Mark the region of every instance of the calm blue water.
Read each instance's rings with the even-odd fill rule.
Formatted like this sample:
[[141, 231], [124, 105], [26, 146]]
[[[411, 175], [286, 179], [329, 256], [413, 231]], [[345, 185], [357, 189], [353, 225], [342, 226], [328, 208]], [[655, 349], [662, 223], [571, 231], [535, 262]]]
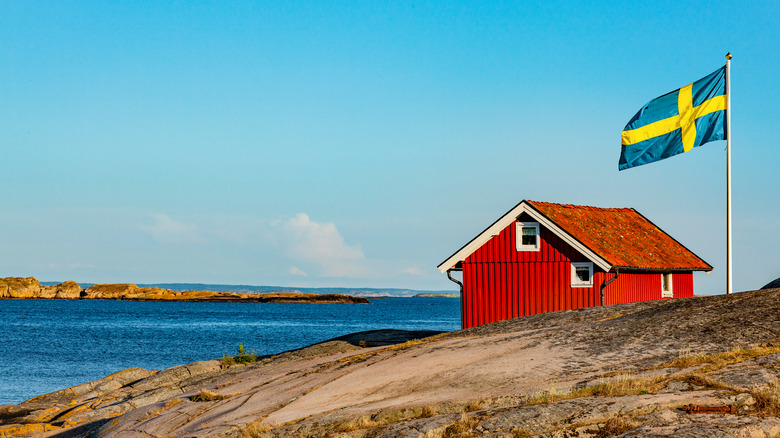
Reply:
[[410, 330], [457, 330], [460, 324], [459, 300], [442, 298], [392, 298], [371, 300], [373, 305], [241, 303], [178, 303], [111, 301], [31, 300], [0, 299], [0, 404], [16, 404], [35, 396], [100, 378], [120, 370], [132, 367], [158, 369], [235, 354], [239, 343], [259, 354], [274, 354], [354, 332], [386, 328]]

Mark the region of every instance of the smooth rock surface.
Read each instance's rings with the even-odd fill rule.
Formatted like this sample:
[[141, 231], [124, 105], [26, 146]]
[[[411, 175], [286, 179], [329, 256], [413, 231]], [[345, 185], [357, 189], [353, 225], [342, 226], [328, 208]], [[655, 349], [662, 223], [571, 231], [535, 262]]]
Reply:
[[[113, 438], [143, 436], [190, 437], [309, 437], [399, 437], [488, 436], [590, 437], [597, 436], [667, 436], [776, 437], [780, 432], [780, 409], [780, 387], [778, 365], [780, 354], [780, 289], [717, 296], [616, 305], [526, 317], [407, 342], [401, 332], [356, 334], [247, 364], [224, 366], [218, 361], [207, 361], [156, 372], [132, 370], [15, 405], [0, 407], [0, 435]], [[401, 343], [372, 346], [382, 339]], [[706, 413], [712, 407], [729, 412]], [[696, 406], [690, 414], [682, 408]]]

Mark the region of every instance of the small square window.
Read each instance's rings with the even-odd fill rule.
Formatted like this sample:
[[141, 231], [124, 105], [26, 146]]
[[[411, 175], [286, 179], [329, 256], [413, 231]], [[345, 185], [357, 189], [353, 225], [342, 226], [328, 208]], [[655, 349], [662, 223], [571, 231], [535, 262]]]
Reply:
[[586, 283], [590, 282], [590, 269], [587, 267], [583, 266], [579, 266], [575, 268], [575, 274], [579, 282]]
[[525, 246], [531, 245], [536, 246], [536, 227], [522, 226], [522, 245]]
[[539, 243], [539, 224], [535, 222], [516, 222], [516, 245], [517, 251], [538, 251], [540, 246]]
[[575, 262], [571, 264], [572, 271], [571, 278], [571, 287], [589, 287], [593, 286], [593, 264], [589, 262]]
[[673, 290], [672, 273], [662, 273], [662, 298], [673, 298]]

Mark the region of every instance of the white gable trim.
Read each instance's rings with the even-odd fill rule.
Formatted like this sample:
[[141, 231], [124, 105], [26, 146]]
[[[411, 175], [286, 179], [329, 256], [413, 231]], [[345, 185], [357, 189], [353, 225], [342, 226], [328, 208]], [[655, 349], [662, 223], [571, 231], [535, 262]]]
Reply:
[[456, 264], [463, 261], [493, 237], [497, 235], [505, 228], [516, 220], [522, 213], [526, 213], [542, 225], [586, 257], [599, 267], [606, 272], [613, 267], [604, 259], [585, 246], [535, 209], [525, 201], [522, 201], [496, 221], [480, 234], [465, 245], [437, 267], [443, 273], [456, 266]]
[[[613, 266], [603, 258], [584, 245], [549, 219], [531, 207], [529, 205], [526, 212], [561, 239], [594, 263], [594, 264], [599, 267], [607, 273]], [[524, 200], [521, 204], [526, 202]]]

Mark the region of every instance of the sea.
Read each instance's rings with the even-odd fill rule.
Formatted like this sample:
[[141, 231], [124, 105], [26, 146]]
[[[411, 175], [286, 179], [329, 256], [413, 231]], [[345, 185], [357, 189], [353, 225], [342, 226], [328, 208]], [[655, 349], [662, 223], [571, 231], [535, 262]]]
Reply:
[[235, 354], [242, 343], [244, 350], [261, 355], [274, 354], [360, 331], [384, 329], [452, 331], [460, 328], [460, 300], [449, 298], [370, 298], [371, 304], [247, 303], [225, 303], [20, 299], [0, 299], [0, 404], [17, 404], [30, 398], [101, 378], [121, 370], [134, 367], [155, 370]]

